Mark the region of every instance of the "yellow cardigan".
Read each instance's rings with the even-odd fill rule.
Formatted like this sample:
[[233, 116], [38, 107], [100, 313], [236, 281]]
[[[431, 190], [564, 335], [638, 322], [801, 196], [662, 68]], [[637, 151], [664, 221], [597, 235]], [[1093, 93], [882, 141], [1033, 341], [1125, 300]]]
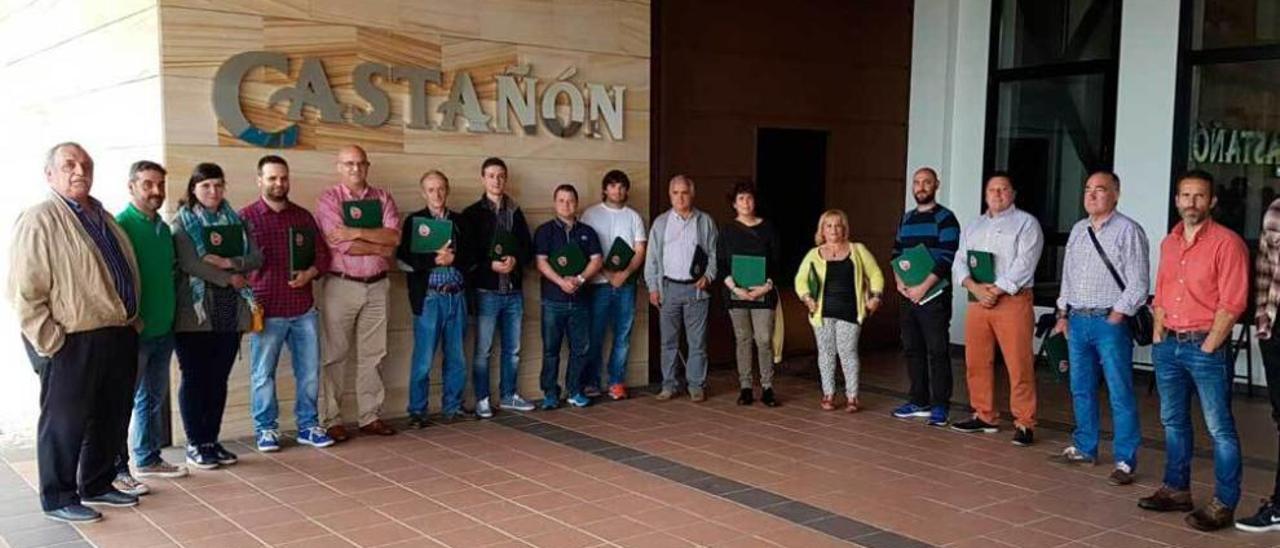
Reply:
[[[858, 322], [862, 323], [866, 316], [867, 287], [864, 281], [869, 282], [870, 293], [880, 294], [883, 290], [884, 278], [873, 256], [862, 243], [849, 242], [850, 251], [849, 255], [853, 260], [855, 268], [855, 290]], [[796, 292], [801, 299], [809, 295], [808, 276], [811, 264], [825, 287], [827, 261], [822, 258], [818, 246], [808, 252], [802, 261], [794, 280]], [[822, 326], [823, 320], [822, 312], [823, 304], [823, 295], [813, 296], [817, 303], [815, 312], [809, 316], [810, 323], [816, 327]]]

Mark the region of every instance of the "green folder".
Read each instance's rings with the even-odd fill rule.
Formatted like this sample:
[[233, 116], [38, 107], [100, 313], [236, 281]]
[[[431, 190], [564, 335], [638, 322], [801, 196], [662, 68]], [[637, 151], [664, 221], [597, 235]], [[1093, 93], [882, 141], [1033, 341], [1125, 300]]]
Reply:
[[621, 237], [616, 237], [611, 246], [604, 262], [603, 269], [609, 271], [620, 271], [625, 270], [635, 256], [635, 252], [631, 246]]
[[1043, 351], [1050, 370], [1060, 373], [1064, 373], [1065, 371], [1062, 366], [1063, 362], [1069, 362], [1069, 353], [1067, 340], [1061, 332], [1046, 338], [1042, 343]]
[[413, 221], [411, 245], [411, 252], [416, 254], [433, 253], [440, 251], [453, 238], [453, 222], [449, 220], [441, 220], [423, 217], [415, 217]]
[[553, 270], [562, 277], [569, 277], [579, 275], [585, 270], [587, 262], [586, 256], [582, 248], [575, 243], [572, 242], [560, 247], [547, 258]]
[[[936, 266], [936, 262], [924, 244], [918, 244], [917, 246], [904, 250], [902, 254], [892, 262], [892, 268], [907, 287], [916, 287], [923, 283]], [[918, 304], [924, 304], [932, 300], [942, 293], [949, 285], [949, 281], [945, 279], [939, 279], [922, 298]]]
[[745, 289], [749, 289], [765, 285], [766, 281], [766, 258], [761, 256], [739, 255], [734, 254], [731, 258], [731, 272], [735, 285]]
[[225, 258], [241, 257], [245, 255], [245, 246], [243, 224], [228, 224], [226, 225], [212, 225], [204, 227], [204, 243], [207, 252]]
[[807, 280], [807, 287], [811, 298], [817, 300], [821, 297], [822, 285], [822, 281], [816, 270], [815, 266], [811, 263]]
[[313, 266], [316, 258], [315, 241], [315, 233], [309, 228], [302, 228], [290, 227], [288, 231], [289, 245], [289, 256], [290, 272], [296, 272], [305, 271]]
[[967, 254], [968, 265], [970, 270], [970, 276], [975, 282], [985, 284], [994, 283], [996, 279], [995, 266], [995, 257], [991, 252], [983, 251], [970, 250]]
[[504, 257], [514, 255], [517, 250], [518, 244], [514, 235], [509, 231], [500, 227], [496, 229], [490, 248], [489, 256], [492, 261], [501, 261]]
[[383, 214], [381, 202], [375, 198], [366, 200], [350, 200], [342, 202], [344, 225], [353, 228], [379, 228], [383, 226], [382, 220]]

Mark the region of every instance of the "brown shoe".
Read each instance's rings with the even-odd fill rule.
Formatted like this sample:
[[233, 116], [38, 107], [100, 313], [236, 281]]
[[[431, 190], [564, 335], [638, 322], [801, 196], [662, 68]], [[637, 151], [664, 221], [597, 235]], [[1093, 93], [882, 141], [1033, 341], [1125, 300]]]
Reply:
[[1121, 463], [1117, 463], [1117, 466], [1109, 476], [1107, 481], [1114, 486], [1123, 486], [1132, 484], [1134, 481], [1134, 475], [1129, 467]]
[[846, 413], [857, 413], [860, 409], [860, 401], [857, 397], [847, 399], [845, 410]]
[[350, 439], [349, 434], [343, 425], [337, 424], [326, 429], [326, 433], [334, 442], [339, 443], [344, 442]]
[[828, 411], [834, 410], [835, 406], [832, 395], [825, 395], [821, 398], [820, 405], [821, 409]]
[[1190, 491], [1177, 491], [1162, 485], [1155, 493], [1150, 496], [1139, 499], [1138, 506], [1144, 509], [1159, 512], [1181, 511], [1188, 512], [1192, 510], [1193, 506]]
[[1185, 522], [1194, 529], [1207, 532], [1219, 530], [1231, 526], [1234, 522], [1234, 509], [1226, 506], [1215, 497], [1206, 506], [1196, 510], [1186, 516]]
[[367, 434], [383, 436], [388, 436], [396, 434], [396, 430], [384, 422], [380, 419], [375, 419], [375, 421], [360, 427], [360, 432]]

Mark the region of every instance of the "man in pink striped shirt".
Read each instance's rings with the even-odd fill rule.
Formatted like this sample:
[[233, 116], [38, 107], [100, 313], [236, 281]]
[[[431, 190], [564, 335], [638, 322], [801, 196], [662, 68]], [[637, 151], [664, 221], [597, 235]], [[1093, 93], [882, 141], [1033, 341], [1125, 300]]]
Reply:
[[[353, 335], [357, 338], [355, 351], [356, 373], [355, 392], [360, 430], [366, 434], [391, 435], [396, 431], [380, 419], [385, 392], [381, 374], [382, 363], [386, 355], [386, 342], [389, 282], [387, 277], [399, 238], [399, 220], [396, 205], [388, 191], [371, 186], [367, 180], [370, 165], [367, 154], [360, 146], [349, 145], [339, 149], [336, 166], [340, 182], [321, 194], [315, 213], [317, 221], [332, 251], [322, 299], [323, 353], [320, 419], [330, 437], [339, 443], [349, 438], [342, 420], [341, 404]], [[375, 201], [381, 209], [381, 227], [361, 228], [350, 226], [367, 208], [356, 207], [363, 201]]]

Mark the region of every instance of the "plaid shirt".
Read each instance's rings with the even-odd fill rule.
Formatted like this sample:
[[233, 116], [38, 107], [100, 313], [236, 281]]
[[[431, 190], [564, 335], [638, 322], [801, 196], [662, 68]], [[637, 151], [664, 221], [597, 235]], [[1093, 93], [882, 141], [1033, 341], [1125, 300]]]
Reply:
[[1131, 317], [1140, 306], [1147, 302], [1149, 285], [1149, 243], [1144, 231], [1136, 222], [1118, 212], [1113, 212], [1095, 233], [1108, 258], [1126, 285], [1123, 293], [1093, 244], [1088, 232], [1091, 220], [1087, 218], [1078, 221], [1073, 227], [1066, 246], [1059, 297], [1056, 308], [1063, 311], [1069, 308], [1108, 308]]
[[258, 303], [263, 306], [265, 317], [294, 317], [308, 312], [314, 305], [311, 285], [293, 289], [288, 286], [291, 276], [289, 258], [290, 243], [288, 232], [290, 228], [309, 228], [315, 235], [315, 266], [323, 275], [328, 269], [330, 252], [314, 218], [307, 210], [291, 202], [280, 212], [273, 211], [262, 198], [242, 209], [239, 214], [247, 226], [253, 240], [260, 248], [264, 257], [263, 266], [249, 274], [249, 280]]
[[1259, 249], [1256, 261], [1255, 285], [1256, 321], [1259, 339], [1269, 339], [1276, 316], [1277, 307], [1280, 302], [1280, 242], [1280, 198], [1270, 204], [1264, 216], [1259, 241]]

